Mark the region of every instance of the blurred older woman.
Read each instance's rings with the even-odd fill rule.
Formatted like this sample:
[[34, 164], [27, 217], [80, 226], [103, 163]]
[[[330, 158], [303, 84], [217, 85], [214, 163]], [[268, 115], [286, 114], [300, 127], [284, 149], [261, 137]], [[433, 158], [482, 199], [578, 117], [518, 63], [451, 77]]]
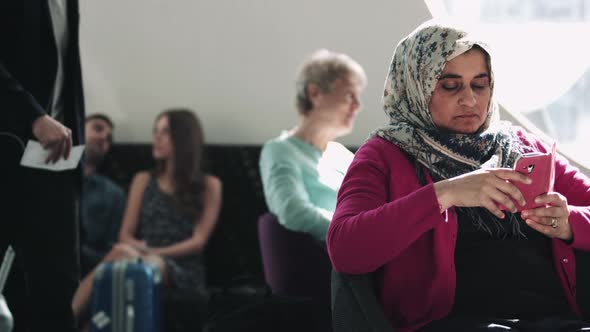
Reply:
[[353, 155], [348, 149], [333, 140], [351, 132], [355, 118], [361, 107], [360, 96], [366, 84], [366, 76], [361, 66], [347, 55], [319, 49], [303, 65], [299, 73], [296, 84], [296, 103], [300, 118], [299, 124], [291, 130], [282, 132], [280, 136], [267, 142], [261, 152], [260, 167], [266, 202], [270, 211], [276, 215], [280, 223], [290, 230], [308, 233], [323, 242], [336, 205], [336, 195]]

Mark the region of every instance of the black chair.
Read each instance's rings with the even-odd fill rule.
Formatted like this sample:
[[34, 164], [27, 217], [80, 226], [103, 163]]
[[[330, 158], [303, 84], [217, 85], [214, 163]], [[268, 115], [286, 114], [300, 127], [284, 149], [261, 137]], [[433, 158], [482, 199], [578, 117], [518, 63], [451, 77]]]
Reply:
[[579, 250], [574, 250], [576, 267], [576, 301], [581, 310], [584, 319], [590, 319], [590, 252], [587, 252]]
[[375, 289], [374, 274], [351, 275], [339, 273], [333, 270], [331, 287], [332, 293], [332, 323], [334, 332], [395, 332], [386, 318], [375, 294]]

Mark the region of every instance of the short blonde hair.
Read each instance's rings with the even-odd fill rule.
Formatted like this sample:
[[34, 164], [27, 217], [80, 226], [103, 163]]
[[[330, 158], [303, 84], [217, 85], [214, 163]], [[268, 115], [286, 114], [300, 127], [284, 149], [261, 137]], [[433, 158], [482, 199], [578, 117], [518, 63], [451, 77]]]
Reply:
[[312, 104], [307, 95], [307, 87], [311, 84], [317, 85], [321, 92], [326, 93], [331, 91], [334, 82], [339, 79], [346, 78], [350, 78], [357, 84], [364, 88], [367, 83], [366, 75], [361, 65], [347, 55], [342, 53], [333, 52], [326, 49], [320, 49], [312, 54], [302, 65], [297, 76], [296, 83], [296, 106], [300, 113], [305, 114], [309, 112], [312, 108]]

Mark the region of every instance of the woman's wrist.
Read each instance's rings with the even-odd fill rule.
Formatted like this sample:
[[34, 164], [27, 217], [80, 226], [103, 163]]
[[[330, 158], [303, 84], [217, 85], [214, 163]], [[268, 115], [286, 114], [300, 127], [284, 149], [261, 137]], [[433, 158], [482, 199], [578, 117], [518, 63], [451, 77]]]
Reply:
[[154, 255], [163, 256], [163, 252], [162, 252], [161, 248], [149, 248], [149, 253]]
[[438, 203], [440, 213], [442, 213], [447, 209], [453, 205], [451, 199], [449, 190], [450, 182], [447, 180], [444, 180], [434, 183], [434, 188]]

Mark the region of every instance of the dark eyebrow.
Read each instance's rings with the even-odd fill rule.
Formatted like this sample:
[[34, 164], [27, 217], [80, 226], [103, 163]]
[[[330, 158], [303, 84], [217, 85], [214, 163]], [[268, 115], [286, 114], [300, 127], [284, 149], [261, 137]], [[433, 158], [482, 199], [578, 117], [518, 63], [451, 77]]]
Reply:
[[[450, 74], [445, 74], [440, 77], [439, 80], [450, 79], [458, 79], [463, 77], [461, 75], [449, 73]], [[483, 78], [489, 78], [489, 74], [485, 73], [482, 73], [474, 77], [474, 79]]]

